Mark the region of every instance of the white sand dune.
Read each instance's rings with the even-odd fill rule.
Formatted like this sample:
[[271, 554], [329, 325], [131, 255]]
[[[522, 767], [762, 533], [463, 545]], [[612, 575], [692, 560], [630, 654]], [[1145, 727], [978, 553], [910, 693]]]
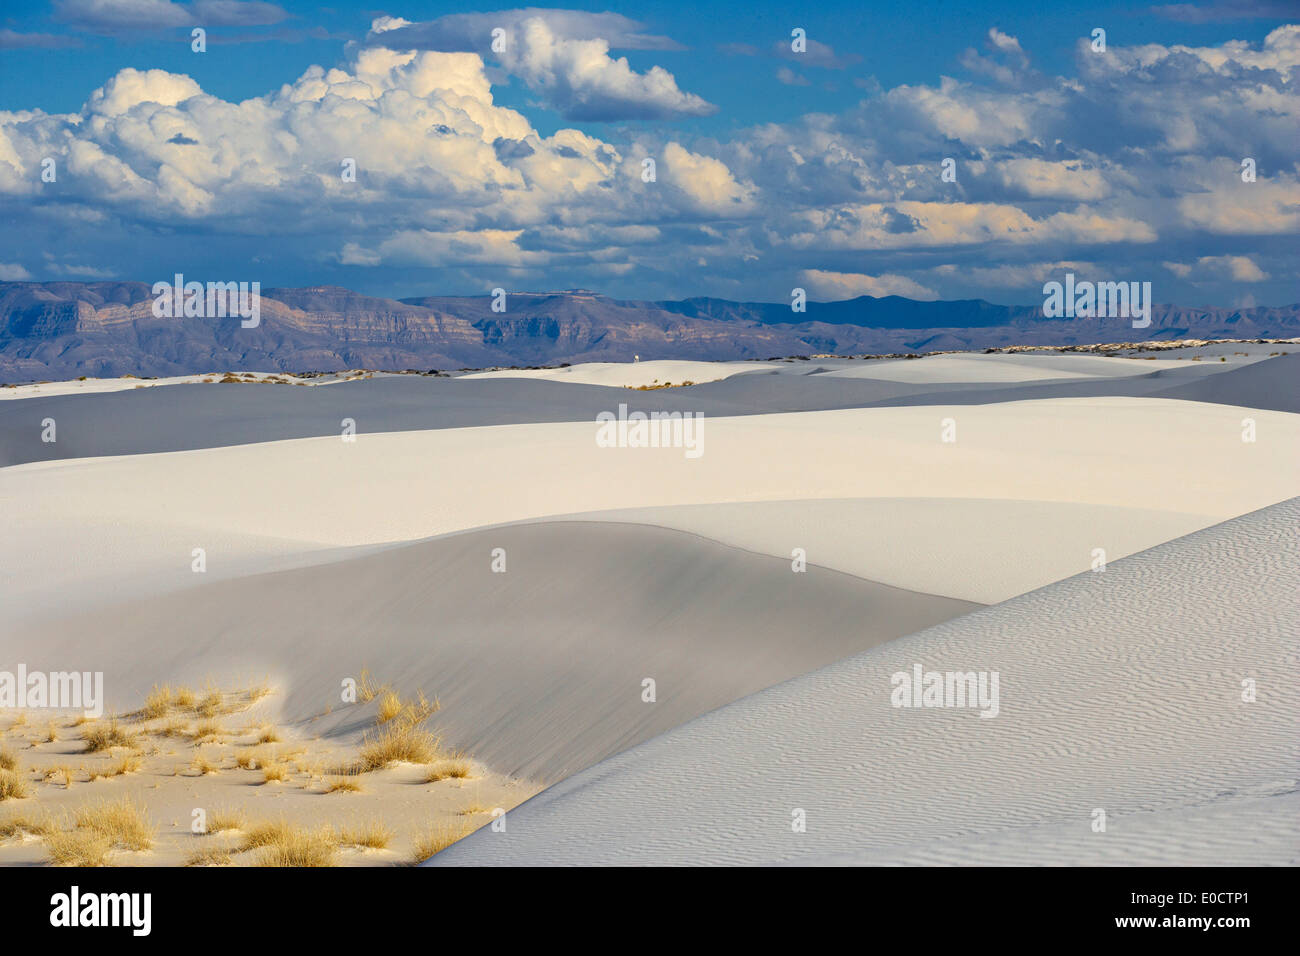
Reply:
[[1171, 359], [1129, 359], [1080, 354], [1000, 353], [987, 354], [949, 353], [909, 359], [873, 360], [860, 365], [821, 373], [829, 377], [863, 378], [920, 384], [1010, 383], [1091, 378], [1113, 378], [1149, 374], [1161, 369], [1179, 367], [1181, 363]]
[[[742, 552], [681, 532], [623, 524], [560, 522], [476, 531], [306, 569], [252, 576], [66, 617], [7, 634], [5, 652], [35, 670], [63, 669], [68, 661], [104, 673], [106, 691], [118, 706], [134, 705], [156, 684], [206, 681], [234, 687], [267, 675], [282, 692], [280, 717], [316, 734], [351, 736], [373, 724], [373, 708], [340, 704], [341, 681], [367, 667], [378, 681], [390, 681], [409, 697], [419, 690], [443, 704], [436, 720], [451, 747], [464, 748], [497, 771], [556, 779], [746, 694], [879, 643], [973, 610], [969, 603], [899, 590], [834, 572], [795, 574], [787, 562]], [[643, 680], [656, 681], [656, 701], [643, 701]], [[506, 572], [492, 572], [492, 553], [503, 549]]]
[[[1300, 606], [1300, 499], [1294, 499], [1113, 563], [1103, 574], [1087, 573], [890, 643], [724, 707], [557, 784], [509, 813], [504, 832], [480, 831], [431, 860], [434, 865], [693, 864], [851, 863], [1252, 865], [1300, 863]], [[998, 672], [1000, 711], [991, 720], [966, 707], [892, 707], [893, 676], [918, 664], [933, 671]], [[806, 832], [791, 826], [796, 809], [806, 813]], [[1244, 681], [1254, 681], [1256, 697], [1244, 700]], [[1099, 811], [1105, 812], [1105, 832], [1093, 832]]]
[[762, 362], [722, 362], [675, 360], [650, 360], [645, 362], [622, 363], [584, 363], [558, 368], [528, 369], [504, 369], [466, 374], [458, 377], [464, 379], [501, 378], [528, 378], [622, 388], [640, 388], [671, 383], [679, 386], [687, 382], [697, 384], [721, 380], [737, 374], [759, 370], [771, 371], [772, 365]]
[[[69, 565], [129, 597], [203, 580], [190, 572], [192, 548], [205, 548], [209, 568], [232, 567], [262, 555], [277, 559], [341, 547], [394, 543], [503, 523], [621, 509], [744, 502], [896, 498], [978, 500], [956, 526], [979, 534], [989, 558], [955, 566], [947, 555], [952, 529], [936, 522], [883, 521], [902, 537], [873, 534], [858, 550], [894, 557], [856, 562], [853, 539], [830, 524], [811, 547], [780, 514], [763, 537], [732, 538], [739, 545], [789, 559], [793, 547], [809, 548], [810, 563], [863, 571], [893, 586], [978, 600], [996, 599], [1012, 589], [1042, 585], [1102, 547], [1109, 557], [1156, 543], [1199, 522], [1208, 524], [1291, 497], [1300, 491], [1300, 415], [1171, 400], [1104, 398], [1043, 400], [992, 405], [857, 409], [705, 420], [699, 459], [672, 448], [599, 448], [594, 423], [556, 423], [358, 435], [355, 444], [325, 437], [169, 453], [34, 463], [0, 469], [0, 502], [9, 520], [0, 571], [13, 598], [0, 607], [0, 625], [91, 598], [67, 587]], [[1060, 559], [1029, 568], [1012, 535], [1041, 520], [1017, 505], [998, 511], [996, 500], [1067, 503], [1096, 509], [1057, 521], [1046, 514], [1030, 555], [1058, 548]], [[1095, 519], [1096, 541], [1078, 557], [1081, 528]], [[1241, 441], [1242, 419], [1247, 412], [1256, 422], [1257, 442]], [[956, 423], [956, 443], [940, 441], [944, 418]], [[700, 533], [728, 536], [706, 521]]]
[[[133, 376], [106, 379], [94, 378], [35, 383], [0, 387], [0, 401], [69, 395], [89, 395], [109, 393], [141, 388], [150, 388], [176, 385], [219, 384], [226, 372], [204, 373], [143, 379]], [[284, 380], [296, 385], [319, 386], [354, 380], [360, 373], [348, 372], [329, 373], [301, 379], [290, 373], [264, 372], [238, 372], [240, 377], [256, 382], [265, 382], [269, 380]], [[363, 373], [375, 377], [381, 377], [386, 373]]]

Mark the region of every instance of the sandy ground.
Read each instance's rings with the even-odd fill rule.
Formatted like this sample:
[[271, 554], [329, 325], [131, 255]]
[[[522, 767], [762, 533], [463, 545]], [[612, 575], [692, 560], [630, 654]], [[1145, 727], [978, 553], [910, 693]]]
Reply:
[[[0, 862], [39, 862], [46, 844], [7, 821], [48, 806], [56, 817], [102, 795], [132, 795], [146, 804], [160, 835], [149, 852], [113, 851], [112, 862], [180, 862], [199, 844], [237, 846], [247, 837], [190, 835], [191, 810], [237, 802], [251, 825], [273, 811], [305, 826], [349, 827], [377, 815], [392, 832], [387, 849], [335, 848], [338, 863], [401, 863], [421, 827], [463, 824], [468, 800], [505, 808], [554, 783], [530, 808], [575, 792], [569, 781], [622, 780], [596, 829], [641, 819], [617, 802], [652, 785], [620, 776], [634, 754], [661, 753], [663, 802], [648, 802], [664, 837], [627, 837], [669, 858], [711, 845], [692, 832], [685, 849], [663, 817], [683, 807], [737, 842], [719, 861], [915, 862], [1044, 859], [1119, 862], [1159, 859], [1161, 845], [1194, 862], [1234, 844], [1185, 836], [1193, 816], [1285, 849], [1275, 809], [1290, 798], [1273, 737], [1289, 718], [1287, 690], [1247, 725], [1187, 696], [1212, 694], [1211, 679], [1251, 668], [1277, 679], [1277, 662], [1251, 642], [1289, 625], [1268, 603], [1286, 590], [1276, 543], [1248, 522], [1213, 538], [1220, 557], [1158, 558], [1159, 576], [1127, 577], [1162, 553], [1145, 549], [1300, 494], [1300, 417], [1294, 385], [1299, 358], [1208, 346], [1182, 358], [996, 355], [889, 362], [791, 361], [686, 388], [631, 390], [610, 370], [607, 383], [388, 376], [323, 389], [189, 385], [0, 402], [0, 504], [7, 534], [0, 552], [0, 668], [102, 669], [113, 708], [135, 709], [155, 682], [234, 685], [263, 675], [275, 690], [212, 740], [141, 732], [130, 773], [91, 779], [132, 754], [89, 755], [69, 717], [44, 741], [47, 717], [0, 712], [0, 731], [33, 795], [0, 805]], [[427, 724], [475, 762], [473, 779], [422, 784], [423, 767], [407, 762], [367, 774], [362, 793], [324, 792], [330, 767], [354, 760], [376, 721], [373, 704], [339, 704], [339, 683], [364, 669], [443, 705]], [[915, 648], [947, 655], [962, 669], [1006, 668], [1004, 713], [976, 732], [944, 711], [922, 711], [943, 733], [871, 708], [874, 669]], [[679, 448], [599, 448], [593, 415], [619, 404], [706, 413], [699, 458]], [[848, 837], [773, 849], [750, 821], [791, 781], [803, 783], [819, 823]], [[1104, 801], [1112, 785], [1131, 843], [1082, 841], [1062, 800]], [[239, 765], [263, 724], [275, 726], [287, 779], [270, 783]], [[510, 833], [537, 828], [537, 863], [552, 857], [557, 824], [510, 810]], [[732, 751], [697, 729], [737, 712]], [[1150, 734], [1183, 735], [1196, 730], [1165, 764]], [[836, 373], [897, 366], [898, 381]], [[38, 442], [43, 417], [58, 417], [59, 443]], [[771, 713], [745, 706], [800, 686]], [[1259, 771], [1227, 757], [1227, 733]], [[357, 420], [356, 441], [340, 440], [340, 418]], [[919, 770], [887, 760], [915, 751]]]
[[[404, 865], [414, 862], [418, 841], [432, 830], [460, 835], [493, 820], [492, 810], [507, 811], [539, 789], [539, 785], [493, 773], [475, 761], [464, 761], [468, 776], [427, 782], [432, 765], [400, 762], [370, 772], [354, 773], [359, 748], [355, 739], [313, 735], [311, 720], [292, 730], [274, 724], [275, 692], [254, 703], [245, 692], [227, 691], [221, 713], [209, 722], [222, 731], [195, 739], [206, 720], [185, 708], [173, 708], [166, 716], [150, 720], [122, 716], [119, 726], [135, 735], [134, 746], [87, 753], [83, 732], [109, 720], [79, 722], [76, 714], [27, 711], [24, 717], [7, 719], [0, 729], [0, 751], [17, 759], [17, 772], [28, 784], [29, 796], [0, 804], [0, 865], [44, 865], [51, 856], [40, 829], [74, 832], [77, 811], [129, 799], [155, 831], [148, 850], [119, 845], [108, 853], [107, 863], [117, 866], [193, 866], [196, 855], [211, 851], [219, 860], [204, 865], [264, 865], [262, 848], [240, 850], [259, 824], [284, 822], [309, 833], [332, 828], [333, 865], [361, 866]], [[382, 845], [358, 845], [347, 841], [378, 822]], [[222, 816], [242, 821], [238, 828], [207, 833]], [[368, 723], [374, 723], [375, 703], [354, 705]], [[358, 790], [330, 790], [339, 779], [351, 782]], [[283, 779], [267, 780], [267, 766], [283, 770]], [[267, 730], [275, 733], [276, 742], [258, 742]]]
[[[1154, 398], [1053, 399], [961, 407], [871, 408], [705, 420], [701, 458], [689, 459], [681, 448], [598, 448], [593, 421], [358, 435], [356, 441], [308, 439], [184, 452], [21, 465], [0, 470], [0, 501], [7, 502], [9, 547], [0, 553], [0, 568], [14, 597], [0, 609], [0, 623], [9, 624], [114, 597], [143, 597], [204, 581], [191, 570], [194, 548], [203, 548], [209, 573], [224, 574], [252, 561], [289, 559], [296, 541], [302, 554], [358, 545], [382, 545], [514, 521], [633, 508], [791, 500], [912, 498], [977, 501], [986, 548], [1008, 558], [954, 569], [943, 550], [950, 533], [944, 525], [906, 526], [903, 538], [874, 537], [859, 549], [895, 555], [871, 579], [910, 590], [988, 601], [1007, 597], [1008, 571], [1014, 591], [1047, 584], [1063, 562], [1092, 561], [1092, 548], [1103, 548], [1110, 559], [1183, 533], [1293, 496], [1300, 473], [1300, 415]], [[1076, 524], [1019, 520], [1012, 505], [1000, 513], [995, 501], [1060, 502], [1093, 508], [1094, 543], [1079, 556]], [[778, 522], [744, 545], [788, 560], [794, 547], [810, 547]], [[1054, 547], [1062, 557], [1045, 569], [1020, 560], [1015, 532], [1028, 528], [1039, 541], [1030, 551]], [[1257, 441], [1242, 442], [1243, 417], [1255, 420]], [[956, 442], [941, 440], [945, 418], [956, 423]], [[65, 587], [70, 564], [77, 568], [77, 590]], [[1144, 514], [1158, 519], [1144, 532]]]
[[[1294, 499], [1110, 565], [891, 643], [732, 704], [558, 784], [515, 810], [507, 833], [477, 833], [432, 860], [436, 864], [998, 864], [1295, 865], [1300, 862], [1300, 667], [1295, 653], [1300, 627], [1294, 595], [1300, 587], [1300, 499]], [[990, 720], [971, 707], [893, 707], [894, 673], [909, 674], [918, 662], [928, 671], [998, 672], [1000, 708]]]
[[[548, 422], [587, 422], [625, 402], [631, 411], [699, 412], [710, 418], [886, 406], [975, 405], [1058, 398], [1163, 397], [1300, 413], [1300, 354], [1283, 354], [1277, 345], [1228, 345], [1174, 350], [1174, 367], [1149, 370], [1160, 360], [1142, 352], [1131, 359], [1083, 356], [1131, 373], [1015, 382], [926, 383], [828, 374], [885, 366], [889, 360], [834, 359], [764, 363], [768, 368], [685, 388], [640, 390], [521, 378], [461, 378], [379, 374], [328, 388], [178, 385], [162, 389], [130, 389], [101, 395], [67, 394], [0, 402], [0, 466], [52, 460], [201, 449], [311, 437], [338, 437], [344, 419], [351, 419], [360, 434]], [[1045, 359], [1080, 357], [1028, 355], [978, 357], [986, 367], [1012, 359], [1028, 366]], [[918, 374], [943, 356], [900, 363]], [[57, 442], [44, 441], [46, 419], [57, 422]]]

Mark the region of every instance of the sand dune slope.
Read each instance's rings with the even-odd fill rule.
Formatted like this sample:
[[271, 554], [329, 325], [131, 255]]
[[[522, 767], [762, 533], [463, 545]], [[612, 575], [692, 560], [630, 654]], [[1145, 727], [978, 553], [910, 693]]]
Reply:
[[[1015, 533], [1027, 522], [983, 505], [985, 559], [957, 568], [960, 591], [936, 587], [953, 579], [946, 544], [953, 534], [941, 523], [904, 523], [902, 538], [872, 536], [853, 543], [864, 553], [885, 548], [906, 554], [904, 559], [876, 564], [894, 586], [981, 601], [1006, 597], [1006, 588], [1047, 584], [1058, 566], [1073, 571], [1098, 546], [1111, 555], [1152, 545], [1188, 529], [1254, 510], [1300, 493], [1300, 415], [1134, 397], [1018, 402], [985, 406], [857, 409], [705, 420], [698, 459], [679, 448], [601, 448], [593, 421], [358, 435], [354, 443], [321, 438], [163, 454], [36, 463], [0, 469], [0, 506], [10, 515], [8, 547], [0, 552], [0, 576], [23, 600], [0, 605], [0, 627], [57, 603], [87, 598], [64, 584], [71, 561], [106, 583], [114, 575], [128, 594], [192, 585], [191, 549], [203, 547], [210, 567], [233, 567], [255, 555], [257, 542], [275, 540], [277, 561], [293, 541], [304, 551], [395, 543], [496, 524], [619, 509], [818, 499], [911, 498], [1061, 502], [1090, 507], [1097, 534], [1091, 543], [1070, 532], [1033, 532], [1031, 554], [1055, 550], [1066, 562], [1045, 567], [1023, 559]], [[813, 547], [777, 521], [763, 549], [788, 559], [794, 547]], [[1257, 442], [1242, 442], [1242, 419], [1256, 422]], [[957, 441], [943, 442], [943, 420], [951, 419]], [[1173, 518], [1146, 525], [1143, 515], [1173, 512]], [[307, 391], [327, 395], [341, 386]]]
[[[481, 831], [432, 860], [435, 864], [954, 863], [1294, 864], [1300, 861], [1300, 608], [1300, 499], [1294, 499], [1118, 561], [1101, 574], [1086, 573], [883, 646], [730, 705], [558, 784], [510, 813], [505, 832]], [[989, 720], [970, 708], [891, 707], [891, 676], [916, 664], [935, 671], [998, 671], [1001, 712]], [[793, 832], [792, 812], [806, 811], [807, 832]], [[1255, 681], [1255, 700], [1242, 699], [1246, 680]], [[1106, 832], [1092, 830], [1104, 809]]]
[[[789, 561], [749, 554], [682, 532], [633, 525], [568, 522], [493, 529], [442, 538], [325, 565], [220, 582], [21, 630], [5, 638], [6, 659], [25, 662], [29, 670], [103, 670], [107, 696], [120, 705], [141, 699], [154, 683], [213, 680], [224, 685], [267, 675], [283, 692], [284, 719], [303, 722], [310, 734], [353, 734], [373, 723], [369, 709], [341, 706], [340, 683], [365, 667], [409, 696], [419, 689], [443, 704], [437, 719], [453, 747], [465, 748], [496, 771], [557, 779], [743, 695], [975, 608], [966, 602], [903, 591], [816, 567], [794, 574]], [[492, 572], [493, 550], [504, 549], [506, 572]], [[655, 680], [656, 702], [642, 700], [646, 678]]]

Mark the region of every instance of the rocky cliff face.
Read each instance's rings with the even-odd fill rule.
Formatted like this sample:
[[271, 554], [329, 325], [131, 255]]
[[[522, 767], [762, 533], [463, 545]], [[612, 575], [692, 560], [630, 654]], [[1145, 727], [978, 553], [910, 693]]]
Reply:
[[231, 370], [447, 369], [659, 358], [736, 359], [819, 353], [851, 354], [977, 348], [1018, 344], [1062, 345], [1175, 338], [1300, 337], [1300, 306], [1230, 310], [1154, 306], [1150, 329], [1135, 330], [1123, 319], [1045, 320], [1038, 309], [1000, 306], [981, 301], [920, 302], [894, 297], [808, 304], [807, 313], [793, 314], [787, 305], [700, 299], [656, 303], [615, 300], [590, 292], [510, 294], [505, 313], [492, 312], [490, 297], [432, 297], [401, 300], [370, 297], [337, 286], [262, 290], [260, 326], [246, 330], [237, 318], [156, 318], [150, 286], [144, 283], [0, 283], [0, 383], [82, 376], [165, 375]]

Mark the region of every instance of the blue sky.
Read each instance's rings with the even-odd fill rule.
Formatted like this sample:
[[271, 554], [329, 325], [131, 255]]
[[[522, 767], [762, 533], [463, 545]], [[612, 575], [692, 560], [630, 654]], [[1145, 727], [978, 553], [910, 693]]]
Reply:
[[[589, 287], [624, 297], [720, 296], [777, 301], [799, 285], [818, 298], [897, 293], [919, 298], [979, 296], [1002, 302], [1040, 302], [1042, 282], [1070, 271], [1103, 279], [1152, 280], [1157, 300], [1193, 305], [1273, 305], [1295, 302], [1300, 170], [1296, 166], [1300, 35], [1269, 0], [1167, 5], [1100, 5], [1056, 11], [1041, 3], [948, 4], [606, 3], [526, 10], [402, 2], [362, 9], [234, 0], [62, 0], [4, 5], [0, 38], [0, 212], [17, 227], [0, 237], [0, 279], [156, 279], [180, 270], [196, 278], [258, 279], [265, 285], [339, 284], [378, 294], [479, 293], [491, 288]], [[207, 51], [191, 51], [191, 26], [206, 25]], [[505, 30], [507, 51], [489, 49], [492, 25]], [[338, 175], [343, 158], [357, 160], [355, 183]], [[804, 52], [789, 50], [795, 26], [810, 40]], [[1257, 180], [1241, 182], [1240, 162], [1255, 160]], [[1090, 48], [1093, 28], [1106, 29], [1106, 51]], [[944, 159], [954, 160], [955, 182], [941, 179]], [[656, 161], [656, 180], [644, 182], [645, 159]], [[58, 171], [53, 182], [41, 181], [46, 160]]]

